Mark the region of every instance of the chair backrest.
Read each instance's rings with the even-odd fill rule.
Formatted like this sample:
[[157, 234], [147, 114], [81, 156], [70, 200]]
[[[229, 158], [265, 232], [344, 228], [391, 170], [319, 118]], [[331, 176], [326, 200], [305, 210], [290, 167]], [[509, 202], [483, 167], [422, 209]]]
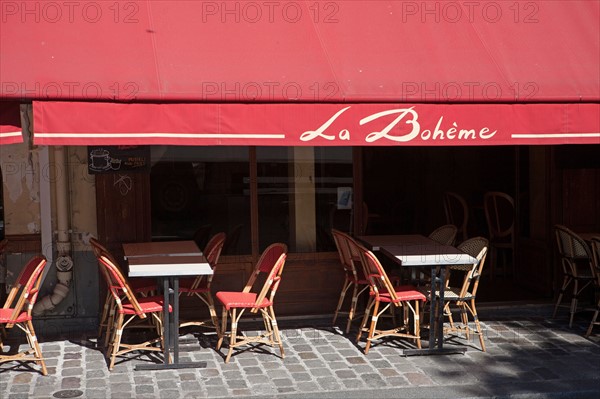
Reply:
[[344, 268], [347, 278], [354, 281], [364, 278], [363, 268], [360, 264], [361, 260], [361, 245], [357, 243], [355, 239], [348, 234], [336, 229], [332, 229], [332, 234], [337, 247], [341, 262]]
[[25, 304], [29, 304], [26, 311], [31, 318], [31, 312], [35, 304], [43, 275], [43, 271], [47, 264], [46, 258], [40, 254], [30, 259], [22, 270], [14, 285], [11, 290], [3, 307], [4, 309], [13, 308], [7, 324], [7, 328], [12, 328], [19, 316], [23, 311]]
[[594, 268], [596, 272], [595, 275], [598, 286], [600, 289], [600, 236], [596, 236], [592, 237], [590, 242], [592, 251]]
[[478, 260], [471, 265], [461, 265], [451, 266], [451, 270], [461, 270], [465, 271], [460, 295], [462, 298], [468, 291], [475, 297], [478, 287], [480, 278], [485, 261], [489, 246], [489, 239], [479, 236], [465, 240], [457, 246], [457, 248]]
[[458, 230], [456, 226], [452, 224], [448, 224], [439, 227], [429, 234], [429, 238], [435, 241], [440, 244], [445, 245], [451, 245], [454, 243]]
[[199, 248], [205, 248], [207, 243], [208, 243], [212, 226], [211, 224], [206, 224], [201, 226], [195, 231], [195, 232], [193, 236], [193, 240]]
[[226, 234], [223, 232], [219, 232], [211, 237], [211, 238], [202, 252], [211, 266], [214, 269], [219, 260], [226, 238]]
[[466, 200], [460, 195], [456, 193], [447, 191], [443, 195], [444, 209], [447, 223], [457, 226], [457, 228], [461, 235], [461, 240], [467, 240], [467, 230], [469, 215], [469, 209]]
[[359, 245], [358, 248], [362, 264], [367, 281], [368, 280], [371, 293], [378, 300], [381, 294], [388, 294], [395, 305], [399, 306], [399, 303], [395, 288], [390, 281], [381, 263], [373, 253], [363, 246]]
[[106, 272], [106, 276], [108, 276], [110, 285], [109, 288], [112, 295], [118, 307], [122, 310], [123, 300], [127, 300], [133, 307], [137, 315], [142, 318], [146, 317], [126, 279], [119, 269], [112, 261], [108, 253], [101, 253], [98, 258], [100, 266], [105, 268]]
[[105, 254], [115, 265], [119, 264], [113, 254], [107, 249], [105, 245], [100, 242], [99, 240], [94, 237], [90, 237], [89, 242], [92, 247], [94, 253], [97, 258], [102, 254]]
[[268, 295], [268, 300], [272, 302], [274, 298], [280, 283], [283, 270], [287, 256], [287, 252], [283, 252], [274, 262], [266, 262], [262, 265], [265, 272], [268, 267], [270, 269], [260, 292], [256, 297], [255, 306], [250, 312], [256, 313], [259, 306]]
[[593, 276], [595, 273], [593, 262], [593, 254], [585, 240], [564, 225], [555, 225], [555, 231], [558, 251], [561, 258], [562, 265], [566, 272], [569, 272], [576, 276], [578, 272], [577, 264], [584, 263], [588, 264], [592, 271]]
[[242, 292], [250, 292], [256, 280], [261, 273], [269, 273], [272, 269], [275, 264], [282, 254], [287, 254], [288, 249], [286, 244], [282, 243], [275, 243], [268, 246], [262, 253], [259, 259], [256, 264], [252, 274], [248, 280]]
[[510, 195], [500, 192], [486, 192], [484, 195], [484, 210], [488, 227], [490, 240], [501, 238], [508, 238], [514, 241], [515, 209], [514, 200]]

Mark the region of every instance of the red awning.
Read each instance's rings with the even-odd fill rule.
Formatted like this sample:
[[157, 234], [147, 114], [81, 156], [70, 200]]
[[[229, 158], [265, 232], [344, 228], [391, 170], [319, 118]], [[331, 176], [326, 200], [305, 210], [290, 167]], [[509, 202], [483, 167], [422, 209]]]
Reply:
[[[0, 2], [2, 22], [0, 29], [0, 97], [44, 101], [112, 102], [117, 104], [105, 118], [113, 121], [117, 115], [142, 115], [144, 119], [128, 121], [131, 132], [148, 132], [148, 116], [156, 103], [172, 103], [159, 108], [165, 118], [152, 129], [162, 133], [213, 133], [216, 127], [235, 134], [277, 131], [293, 138], [300, 126], [283, 120], [283, 126], [294, 127], [284, 131], [272, 120], [247, 119], [246, 112], [272, 117], [299, 119], [296, 110], [315, 116], [311, 126], [347, 103], [358, 120], [374, 111], [415, 107], [421, 119], [431, 119], [433, 130], [440, 116], [470, 127], [484, 122], [472, 110], [485, 113], [487, 123], [498, 120], [511, 139], [513, 134], [598, 133], [597, 124], [579, 125], [596, 117], [600, 91], [600, 2], [587, 0], [484, 2], [460, 1], [299, 1], [281, 2], [145, 0], [122, 2]], [[61, 124], [48, 118], [71, 119], [73, 111], [82, 114], [77, 133], [95, 133], [99, 125], [90, 123], [98, 117], [81, 113], [106, 109], [104, 105], [81, 104], [58, 115], [58, 105], [35, 103], [36, 120], [45, 120], [47, 129], [36, 125], [37, 142], [76, 143], [78, 137], [46, 142]], [[184, 102], [195, 103], [212, 120], [189, 126], [201, 118], [184, 119]], [[539, 120], [558, 120], [548, 131], [527, 130]], [[118, 124], [107, 127], [105, 133], [125, 133]], [[259, 144], [272, 142], [241, 137], [242, 142]], [[594, 135], [575, 140], [598, 142]], [[139, 104], [146, 108], [143, 112], [127, 103]], [[216, 117], [210, 109], [225, 113]], [[181, 125], [164, 125], [168, 120]], [[191, 143], [183, 138], [176, 143]], [[250, 125], [233, 125], [234, 121]]]
[[93, 103], [75, 102], [34, 102], [35, 144], [101, 145], [108, 143], [123, 145], [149, 144], [198, 145], [234, 145], [327, 146], [444, 145], [578, 144], [591, 143], [600, 144], [600, 104], [372, 104], [366, 103], [350, 104], [146, 104]]
[[20, 104], [13, 102], [0, 102], [0, 145], [18, 143], [23, 142], [20, 115]]

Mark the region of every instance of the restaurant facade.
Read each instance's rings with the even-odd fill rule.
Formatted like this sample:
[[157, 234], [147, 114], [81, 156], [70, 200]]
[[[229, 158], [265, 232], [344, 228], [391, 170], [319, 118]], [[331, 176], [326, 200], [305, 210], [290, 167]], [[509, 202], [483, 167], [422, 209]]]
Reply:
[[[550, 299], [557, 293], [558, 273], [551, 226], [559, 222], [581, 232], [600, 232], [600, 5], [596, 2], [392, 2], [388, 1], [194, 2], [163, 1], [35, 3], [1, 1], [0, 167], [2, 171], [2, 233], [10, 240], [6, 258], [7, 281], [33, 253], [42, 252], [53, 262], [37, 311], [55, 329], [95, 325], [103, 286], [87, 240], [95, 235], [118, 255], [125, 242], [194, 239], [201, 243], [222, 230], [228, 237], [214, 280], [214, 290], [238, 290], [244, 285], [261, 251], [273, 242], [285, 242], [291, 249], [278, 299], [278, 315], [301, 316], [333, 313], [344, 275], [329, 231], [334, 227], [357, 234], [428, 233], [446, 222], [442, 201], [443, 192], [459, 192], [470, 205], [469, 235], [488, 235], [482, 205], [485, 191], [503, 191], [516, 198], [517, 273], [510, 278], [537, 299]], [[193, 313], [198, 304], [190, 300], [183, 309]], [[560, 34], [557, 25], [568, 26], [569, 35]], [[517, 300], [508, 293], [499, 300]]]

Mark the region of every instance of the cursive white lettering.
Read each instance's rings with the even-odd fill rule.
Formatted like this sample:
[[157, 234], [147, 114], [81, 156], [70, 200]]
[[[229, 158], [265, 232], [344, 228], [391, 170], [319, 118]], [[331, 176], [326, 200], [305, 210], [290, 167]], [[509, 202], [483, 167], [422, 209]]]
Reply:
[[[393, 141], [404, 142], [412, 140], [419, 135], [420, 126], [417, 120], [419, 115], [413, 110], [414, 106], [408, 109], [397, 109], [380, 112], [361, 119], [360, 122], [361, 126], [367, 123], [384, 116], [395, 114], [399, 114], [399, 116], [386, 126], [382, 131], [376, 132], [372, 132], [365, 137], [365, 142], [373, 142], [382, 138], [386, 138]], [[396, 136], [387, 134], [394, 128], [409, 112], [413, 118], [404, 122], [413, 126], [411, 132], [405, 135]]]
[[300, 141], [308, 141], [312, 140], [317, 137], [321, 137], [330, 140], [335, 140], [335, 136], [329, 135], [324, 134], [324, 132], [340, 115], [352, 106], [347, 106], [349, 107], [344, 108], [339, 111], [315, 131], [307, 131], [303, 133], [300, 137]]

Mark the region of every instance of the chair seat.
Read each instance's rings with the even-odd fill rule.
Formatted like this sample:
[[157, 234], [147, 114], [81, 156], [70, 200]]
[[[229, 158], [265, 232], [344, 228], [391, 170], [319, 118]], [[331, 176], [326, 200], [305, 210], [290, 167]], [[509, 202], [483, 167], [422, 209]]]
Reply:
[[272, 302], [265, 298], [262, 303], [257, 306], [255, 304], [257, 298], [257, 294], [249, 292], [248, 293], [240, 292], [226, 292], [222, 291], [215, 294], [219, 300], [225, 307], [228, 310], [232, 308], [264, 308], [272, 305]]
[[[162, 297], [154, 296], [155, 297], [139, 298], [138, 302], [141, 309], [144, 313], [148, 313], [159, 312], [163, 310], [163, 301]], [[125, 314], [137, 314], [132, 304], [128, 302], [124, 302], [122, 308], [123, 310], [118, 312]], [[172, 312], [172, 308], [169, 304], [169, 312]]]
[[[396, 294], [397, 300], [393, 301], [389, 293], [383, 293], [379, 295], [380, 302], [400, 302], [405, 301], [418, 300], [425, 301], [426, 299], [425, 295], [422, 292], [418, 291], [416, 287], [409, 285], [405, 285], [403, 286], [395, 287]], [[371, 295], [375, 295], [372, 292]]]
[[[3, 323], [8, 323], [11, 321], [10, 318], [12, 316], [14, 309], [8, 308], [0, 308], [0, 323], [5, 324]], [[27, 312], [21, 312], [15, 321], [14, 319], [13, 322], [20, 323], [31, 320], [31, 316], [29, 316]]]

